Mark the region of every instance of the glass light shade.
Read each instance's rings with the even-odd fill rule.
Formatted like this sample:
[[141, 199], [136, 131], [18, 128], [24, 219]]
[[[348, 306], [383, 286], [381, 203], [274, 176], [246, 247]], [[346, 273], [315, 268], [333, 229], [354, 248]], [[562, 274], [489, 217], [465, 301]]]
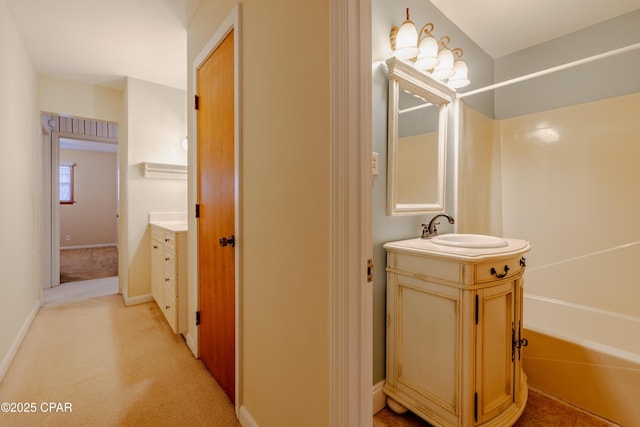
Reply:
[[454, 73], [449, 79], [447, 84], [451, 87], [455, 89], [459, 88], [464, 87], [470, 84], [470, 80], [468, 78], [468, 68], [466, 64], [463, 60], [460, 59], [455, 61], [454, 66]]
[[443, 80], [448, 78], [452, 76], [454, 72], [453, 68], [454, 62], [454, 58], [453, 54], [450, 49], [445, 47], [441, 49], [439, 53], [438, 52], [439, 63], [434, 70], [432, 74], [433, 77], [439, 80]]
[[415, 26], [411, 20], [407, 19], [399, 28], [396, 34], [395, 45], [396, 47], [393, 56], [406, 60], [417, 57], [418, 53], [417, 41], [418, 37], [417, 31]]
[[419, 48], [419, 52], [415, 64], [416, 67], [421, 70], [428, 70], [433, 68], [439, 63], [438, 52], [438, 44], [436, 40], [433, 36], [426, 36], [420, 41]]

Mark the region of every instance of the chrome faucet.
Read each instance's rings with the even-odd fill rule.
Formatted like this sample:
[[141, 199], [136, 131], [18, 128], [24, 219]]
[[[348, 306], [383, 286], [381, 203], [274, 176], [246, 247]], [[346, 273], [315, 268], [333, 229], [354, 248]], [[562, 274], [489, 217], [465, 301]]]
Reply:
[[421, 238], [426, 239], [437, 236], [438, 232], [436, 226], [441, 223], [435, 221], [440, 217], [448, 218], [449, 224], [454, 224], [454, 218], [448, 215], [444, 214], [439, 214], [432, 218], [428, 225], [426, 224], [420, 224], [423, 228], [422, 234]]

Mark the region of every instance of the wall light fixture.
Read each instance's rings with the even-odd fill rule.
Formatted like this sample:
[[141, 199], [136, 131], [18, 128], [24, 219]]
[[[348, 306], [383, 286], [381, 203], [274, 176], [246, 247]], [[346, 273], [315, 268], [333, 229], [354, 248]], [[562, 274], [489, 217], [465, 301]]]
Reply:
[[445, 83], [455, 89], [464, 87], [470, 84], [468, 77], [468, 67], [462, 59], [463, 50], [459, 48], [450, 49], [448, 46], [451, 41], [450, 36], [443, 36], [438, 42], [433, 35], [434, 23], [426, 23], [419, 32], [410, 18], [409, 8], [406, 8], [406, 19], [400, 27], [392, 26], [390, 34], [390, 40], [393, 56], [409, 63], [418, 69]]

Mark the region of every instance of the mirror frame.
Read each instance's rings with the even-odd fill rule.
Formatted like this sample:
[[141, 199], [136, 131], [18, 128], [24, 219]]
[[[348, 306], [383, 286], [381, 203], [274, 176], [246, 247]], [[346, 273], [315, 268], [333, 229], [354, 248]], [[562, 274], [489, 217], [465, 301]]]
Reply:
[[[455, 94], [455, 90], [436, 80], [429, 75], [418, 70], [409, 63], [394, 57], [386, 61], [388, 70], [389, 88], [388, 111], [387, 184], [387, 215], [393, 216], [400, 215], [412, 215], [441, 213], [445, 211], [446, 165], [448, 111]], [[438, 166], [437, 199], [432, 203], [402, 204], [397, 201], [398, 190], [397, 192], [398, 127], [399, 95], [401, 90], [411, 93], [439, 106], [438, 133]]]

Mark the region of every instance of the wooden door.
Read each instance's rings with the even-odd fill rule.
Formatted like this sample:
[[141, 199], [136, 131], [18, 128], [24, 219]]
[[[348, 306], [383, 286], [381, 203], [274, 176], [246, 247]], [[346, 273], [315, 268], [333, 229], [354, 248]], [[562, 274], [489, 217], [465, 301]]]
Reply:
[[200, 206], [198, 234], [199, 262], [199, 292], [200, 326], [199, 330], [200, 358], [231, 400], [235, 402], [235, 250], [232, 242], [235, 228], [234, 117], [234, 35], [231, 31], [197, 72], [198, 109], [197, 114], [198, 142], [198, 199]]

